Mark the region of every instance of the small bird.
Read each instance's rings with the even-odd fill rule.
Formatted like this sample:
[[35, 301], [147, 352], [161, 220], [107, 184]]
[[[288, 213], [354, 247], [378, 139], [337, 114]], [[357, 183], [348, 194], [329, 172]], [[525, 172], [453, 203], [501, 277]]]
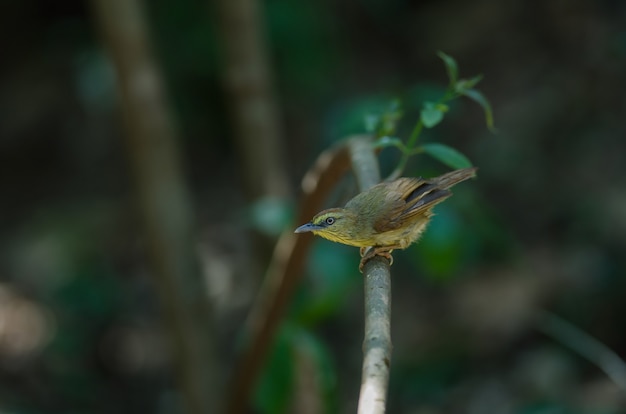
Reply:
[[332, 241], [352, 246], [360, 247], [361, 261], [359, 267], [361, 273], [365, 263], [376, 255], [384, 256], [393, 264], [392, 250], [397, 249], [404, 249], [419, 239], [433, 214], [432, 208], [452, 195], [448, 189], [458, 183], [475, 176], [477, 167], [452, 171], [437, 177], [427, 179], [403, 177], [393, 181], [380, 183], [362, 192], [353, 198], [342, 208], [333, 208], [322, 211], [313, 217], [311, 221], [297, 228], [294, 233], [310, 232]]

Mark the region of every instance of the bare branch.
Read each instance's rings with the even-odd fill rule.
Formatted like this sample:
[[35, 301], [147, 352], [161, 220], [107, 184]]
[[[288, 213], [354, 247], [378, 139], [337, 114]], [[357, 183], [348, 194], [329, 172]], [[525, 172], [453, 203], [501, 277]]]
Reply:
[[[358, 414], [377, 414], [385, 412], [392, 346], [390, 331], [391, 309], [391, 282], [390, 265], [388, 261], [380, 256], [366, 262], [364, 269], [365, 323], [365, 330], [363, 346], [364, 357], [362, 369], [362, 376], [358, 410]], [[352, 139], [349, 144], [352, 165], [361, 192], [380, 182], [380, 174], [377, 160], [370, 140], [360, 139]]]
[[93, 0], [94, 14], [98, 21], [105, 44], [115, 67], [125, 123], [129, 157], [134, 175], [134, 182], [144, 225], [145, 237], [150, 256], [155, 285], [159, 294], [172, 351], [180, 389], [183, 395], [188, 413], [195, 414], [214, 412], [217, 399], [216, 363], [213, 353], [212, 322], [206, 291], [195, 254], [193, 230], [193, 215], [189, 195], [182, 177], [179, 154], [176, 142], [178, 138], [167, 105], [161, 73], [151, 53], [143, 12], [139, 0]]

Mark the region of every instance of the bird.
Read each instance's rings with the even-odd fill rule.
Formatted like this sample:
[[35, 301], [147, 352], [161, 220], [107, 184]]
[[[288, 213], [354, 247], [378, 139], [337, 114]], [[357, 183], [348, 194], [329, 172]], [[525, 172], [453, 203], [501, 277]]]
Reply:
[[361, 260], [359, 266], [361, 273], [366, 262], [377, 255], [388, 259], [393, 264], [392, 250], [405, 249], [420, 238], [433, 215], [433, 207], [442, 202], [452, 195], [449, 188], [476, 175], [477, 167], [472, 167], [451, 171], [440, 176], [426, 179], [419, 177], [403, 177], [377, 184], [355, 196], [342, 208], [332, 208], [321, 211], [313, 217], [311, 221], [296, 228], [294, 233], [303, 233], [310, 232], [331, 241], [360, 248]]

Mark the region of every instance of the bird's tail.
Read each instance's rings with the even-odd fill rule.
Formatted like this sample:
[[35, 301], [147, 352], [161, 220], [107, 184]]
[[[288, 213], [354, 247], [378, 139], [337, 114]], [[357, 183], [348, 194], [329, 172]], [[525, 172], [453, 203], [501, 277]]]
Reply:
[[478, 167], [472, 167], [471, 168], [467, 168], [455, 170], [447, 173], [435, 178], [432, 178], [433, 183], [436, 183], [439, 188], [443, 189], [447, 189], [461, 182], [470, 178], [475, 177]]

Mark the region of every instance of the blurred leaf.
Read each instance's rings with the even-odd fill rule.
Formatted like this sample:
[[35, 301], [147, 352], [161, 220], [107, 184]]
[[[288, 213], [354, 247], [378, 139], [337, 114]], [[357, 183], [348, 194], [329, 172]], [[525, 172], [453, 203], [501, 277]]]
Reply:
[[293, 206], [286, 200], [278, 198], [268, 197], [254, 202], [249, 209], [249, 219], [253, 227], [263, 233], [272, 236], [276, 236], [292, 224], [293, 216]]
[[458, 66], [454, 58], [440, 51], [436, 53], [443, 61], [445, 65], [450, 83], [451, 84], [456, 84], [458, 77]]
[[455, 91], [461, 94], [462, 94], [467, 90], [471, 89], [472, 88], [481, 81], [483, 76], [482, 75], [478, 75], [470, 79], [463, 79], [458, 81], [455, 85]]
[[420, 113], [421, 119], [425, 127], [430, 128], [435, 126], [442, 121], [444, 113], [441, 109], [440, 105], [436, 104], [432, 102], [425, 102], [423, 108]]
[[473, 100], [479, 104], [483, 109], [485, 114], [485, 118], [487, 126], [492, 132], [495, 132], [492, 109], [490, 104], [486, 97], [482, 93], [477, 90], [473, 89], [467, 89], [462, 92], [463, 95]]
[[471, 167], [473, 165], [467, 157], [455, 149], [446, 145], [438, 143], [433, 143], [429, 144], [422, 145], [423, 150], [434, 158], [447, 165], [453, 168], [458, 169]]

